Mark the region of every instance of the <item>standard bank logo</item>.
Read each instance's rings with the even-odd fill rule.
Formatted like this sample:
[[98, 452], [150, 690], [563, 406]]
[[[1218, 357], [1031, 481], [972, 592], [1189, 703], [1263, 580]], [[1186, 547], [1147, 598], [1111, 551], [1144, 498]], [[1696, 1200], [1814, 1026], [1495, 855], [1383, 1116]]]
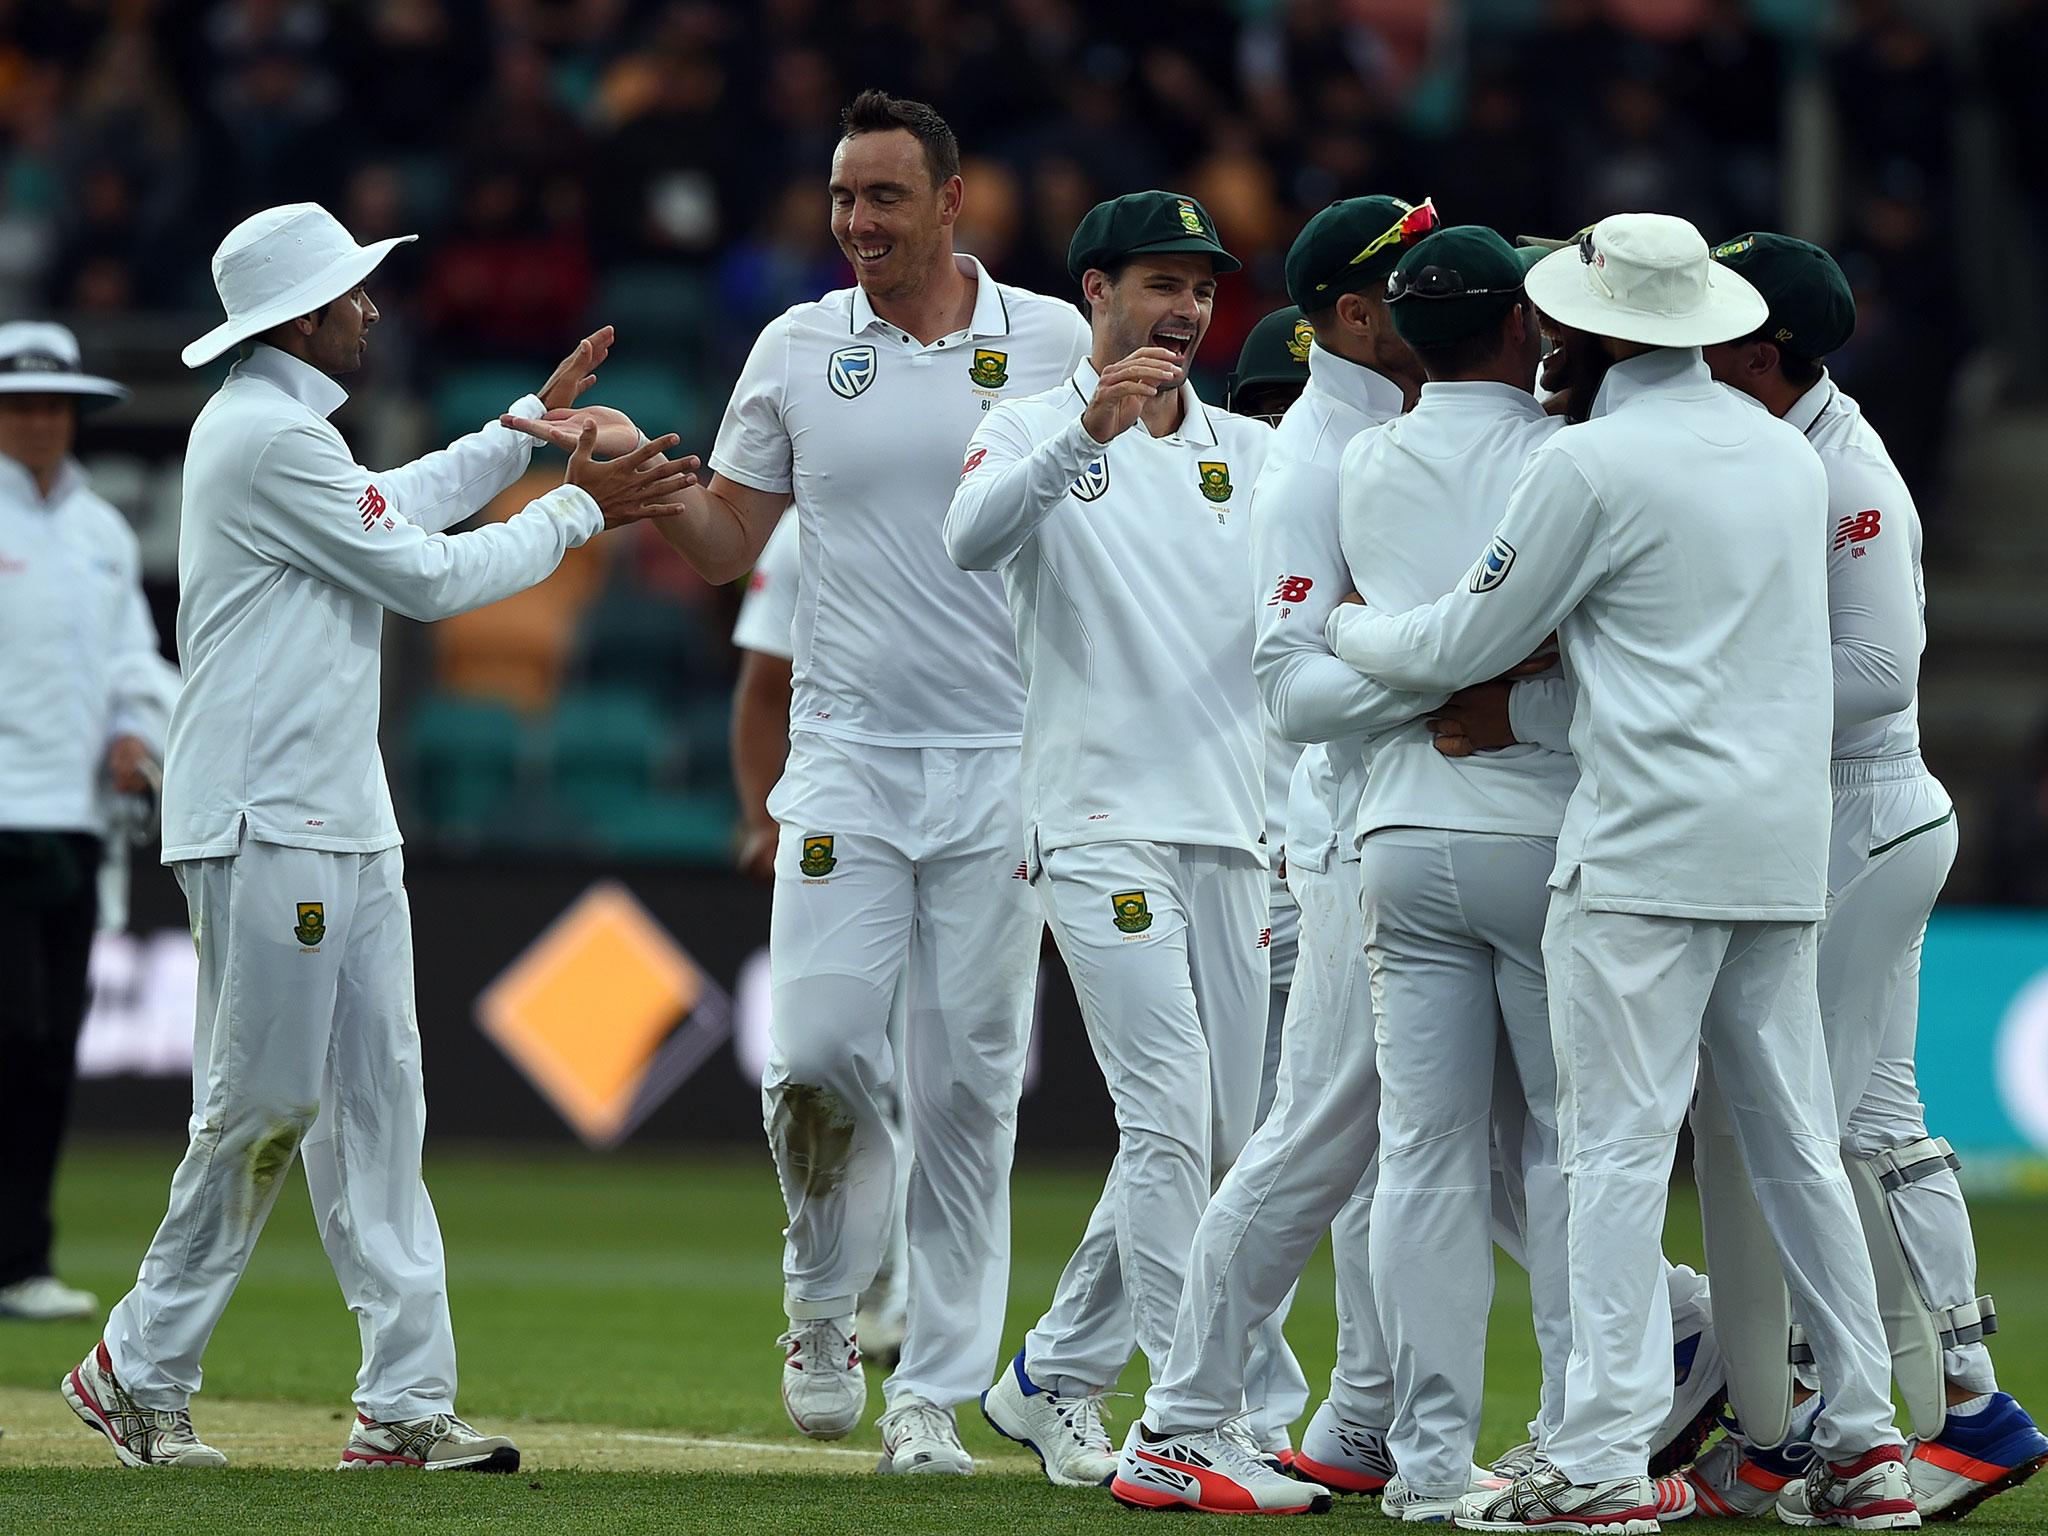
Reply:
[[1471, 575], [1470, 590], [1475, 593], [1489, 592], [1501, 585], [1509, 573], [1516, 555], [1514, 547], [1503, 538], [1496, 535], [1480, 558]]
[[834, 394], [851, 400], [864, 392], [873, 382], [877, 372], [876, 352], [872, 345], [863, 344], [843, 348], [833, 353], [828, 361], [828, 383]]

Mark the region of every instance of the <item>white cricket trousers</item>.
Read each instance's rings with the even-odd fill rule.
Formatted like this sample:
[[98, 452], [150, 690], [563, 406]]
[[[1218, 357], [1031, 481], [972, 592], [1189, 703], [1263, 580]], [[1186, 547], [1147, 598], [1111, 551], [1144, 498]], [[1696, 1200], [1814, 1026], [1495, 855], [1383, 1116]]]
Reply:
[[[1523, 1248], [1544, 1375], [1536, 1438], [1545, 1444], [1557, 1427], [1571, 1332], [1565, 1269], [1566, 1206], [1557, 1148], [1555, 1071], [1542, 952], [1555, 838], [1392, 827], [1372, 834], [1362, 844], [1364, 923], [1380, 1081], [1380, 1167], [1370, 1235], [1373, 1292], [1392, 1365], [1391, 1452], [1410, 1491], [1423, 1498], [1455, 1498], [1467, 1489], [1483, 1408], [1486, 1328], [1493, 1293], [1494, 1125], [1497, 1096], [1513, 1100], [1501, 1123], [1519, 1128], [1520, 1146], [1502, 1146], [1502, 1162], [1516, 1165], [1525, 1214]], [[1504, 1043], [1510, 1070], [1497, 1074], [1497, 1042]]]
[[[1306, 1378], [1284, 1334], [1294, 1294], [1291, 1289], [1268, 1319], [1254, 1331], [1245, 1368], [1245, 1401], [1251, 1414], [1250, 1427], [1263, 1448], [1276, 1450], [1292, 1440], [1292, 1425], [1305, 1414], [1309, 1396]], [[1276, 878], [1268, 886], [1269, 978], [1267, 1022], [1255, 1127], [1265, 1124], [1276, 1100], [1286, 1017], [1299, 948], [1299, 908], [1294, 898]]]
[[[1036, 883], [1077, 996], [1089, 1038], [1114, 1106], [1119, 1143], [1104, 1189], [1047, 1311], [1025, 1339], [1026, 1372], [1058, 1392], [1105, 1387], [1116, 1382], [1136, 1346], [1156, 1376], [1167, 1359], [1194, 1234], [1217, 1178], [1231, 1165], [1251, 1131], [1256, 1106], [1268, 992], [1265, 868], [1255, 855], [1238, 849], [1116, 841], [1047, 850]], [[1229, 1414], [1243, 1410], [1242, 1388]]]
[[[885, 1257], [901, 1154], [889, 1107], [892, 1089], [903, 1096], [911, 1162], [903, 1208], [908, 1252], [907, 1331], [900, 1362], [883, 1390], [890, 1404], [915, 1396], [949, 1409], [976, 1396], [995, 1372], [1008, 1284], [1010, 1171], [1043, 922], [1024, 873], [1016, 747], [899, 748], [864, 745], [799, 730], [767, 809], [780, 823], [771, 932], [772, 1025], [762, 1099], [767, 1133], [786, 1203], [785, 1306], [792, 1320], [851, 1315]], [[902, 1062], [890, 1045], [890, 1016], [899, 982], [908, 989]]]
[[[1833, 763], [1834, 807], [1829, 910], [1821, 928], [1818, 967], [1821, 1012], [1845, 1153], [1862, 1159], [1922, 1140], [1929, 1135], [1915, 1070], [1921, 956], [1928, 917], [1957, 855], [1958, 833], [1954, 810], [1945, 790], [1916, 753], [1892, 758], [1844, 760]], [[1954, 1171], [1945, 1171], [1895, 1190], [1888, 1202], [1908, 1260], [1926, 1299], [1944, 1309], [1976, 1298], [1976, 1254], [1967, 1207]], [[1997, 1390], [1989, 1352], [1982, 1342], [1944, 1351], [1944, 1368], [1948, 1378], [1973, 1394]]]
[[1543, 947], [1557, 1068], [1560, 1154], [1569, 1205], [1567, 1257], [1573, 1331], [1561, 1421], [1547, 1448], [1551, 1461], [1576, 1483], [1645, 1475], [1652, 1439], [1673, 1398], [1672, 1325], [1661, 1247], [1671, 1166], [1703, 1049], [1726, 1099], [1736, 1138], [1812, 1346], [1827, 1398], [1812, 1437], [1816, 1452], [1837, 1461], [1898, 1440], [1889, 1393], [1890, 1366], [1869, 1259], [1842, 1161], [1815, 991], [1816, 923], [1718, 921], [1589, 910], [1576, 872], [1551, 894]]
[[[1145, 1423], [1157, 1432], [1210, 1428], [1242, 1411], [1246, 1399], [1248, 1338], [1274, 1317], [1339, 1211], [1357, 1210], [1362, 1230], [1370, 1216], [1379, 1090], [1362, 945], [1356, 862], [1333, 862], [1327, 872], [1291, 863], [1288, 880], [1301, 908], [1299, 955], [1288, 1009], [1276, 1102], [1204, 1210], [1195, 1236], [1169, 1353], [1146, 1397]], [[1351, 1423], [1383, 1427], [1389, 1420], [1391, 1381], [1364, 1262], [1367, 1250], [1362, 1234], [1337, 1252], [1340, 1349], [1329, 1395], [1340, 1417]], [[1254, 1399], [1254, 1431], [1265, 1427]]]
[[401, 853], [336, 854], [245, 840], [236, 855], [178, 863], [199, 960], [190, 1143], [172, 1181], [168, 1212], [142, 1262], [136, 1286], [113, 1310], [104, 1333], [116, 1376], [145, 1407], [176, 1411], [201, 1387], [201, 1354], [244, 1271], [294, 1156], [302, 1157], [320, 1238], [361, 1333], [362, 1357], [354, 1405], [373, 1420], [403, 1420], [454, 1411], [456, 1362], [440, 1232], [420, 1171], [426, 1109], [413, 992], [413, 951]]

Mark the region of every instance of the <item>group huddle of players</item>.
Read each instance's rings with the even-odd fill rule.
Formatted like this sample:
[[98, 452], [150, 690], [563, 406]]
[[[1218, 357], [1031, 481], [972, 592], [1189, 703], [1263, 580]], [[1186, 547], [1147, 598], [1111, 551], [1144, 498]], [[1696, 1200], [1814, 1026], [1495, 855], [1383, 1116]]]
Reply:
[[[806, 1435], [847, 1435], [867, 1402], [855, 1318], [901, 1200], [908, 1317], [879, 1425], [884, 1473], [970, 1473], [954, 1412], [971, 1398], [1060, 1485], [1102, 1485], [1137, 1507], [1315, 1513], [1337, 1493], [1380, 1493], [1387, 1514], [1478, 1529], [1646, 1532], [1681, 1516], [1756, 1515], [1877, 1530], [1959, 1515], [2048, 1461], [2048, 1441], [1994, 1381], [1954, 1153], [1927, 1131], [1912, 1073], [1920, 934], [1957, 847], [1953, 807], [1919, 758], [1914, 687], [1924, 632], [1918, 516], [1878, 437], [1820, 363], [1854, 330], [1849, 285], [1821, 248], [1762, 232], [1710, 248], [1682, 219], [1621, 213], [1566, 241], [1509, 240], [1393, 196], [1351, 197], [1314, 216], [1285, 259], [1290, 306], [1254, 329], [1221, 411], [1187, 383], [1219, 285], [1240, 267], [1197, 199], [1153, 190], [1103, 202], [1075, 230], [1068, 265], [1086, 308], [1005, 286], [951, 242], [964, 193], [953, 136], [929, 108], [868, 92], [849, 108], [831, 172], [832, 227], [858, 285], [793, 308], [761, 333], [687, 510], [657, 526], [709, 578], [742, 574], [788, 508], [796, 554], [789, 759], [774, 792], [773, 1045], [763, 1109], [788, 1209], [783, 1402]], [[1002, 1367], [1009, 1164], [1041, 926], [1051, 926], [1115, 1107], [1118, 1154], [1052, 1303]], [[1494, 1243], [1528, 1267], [1544, 1384], [1526, 1443], [1476, 1464]], [[1293, 1284], [1325, 1230], [1338, 1256], [1339, 1364], [1297, 1450], [1290, 1435], [1309, 1395], [1281, 1330]], [[1661, 1257], [1666, 1185], [1691, 1115], [1713, 1281]], [[1101, 1400], [1137, 1349], [1154, 1383], [1117, 1448]], [[1894, 1425], [1895, 1376], [1915, 1433]]]

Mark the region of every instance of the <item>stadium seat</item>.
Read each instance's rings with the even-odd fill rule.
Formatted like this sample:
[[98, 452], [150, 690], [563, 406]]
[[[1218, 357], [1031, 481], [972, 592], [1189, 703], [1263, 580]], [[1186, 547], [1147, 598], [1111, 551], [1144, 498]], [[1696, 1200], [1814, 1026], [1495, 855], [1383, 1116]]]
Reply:
[[618, 584], [599, 596], [584, 611], [573, 676], [586, 688], [631, 688], [676, 705], [704, 688], [728, 688], [727, 648], [706, 635], [703, 614], [672, 597], [652, 595]]
[[638, 264], [619, 267], [604, 276], [591, 318], [592, 326], [608, 323], [630, 328], [627, 346], [646, 344], [651, 348], [695, 347], [713, 323], [714, 300], [704, 276], [678, 264], [662, 265]]
[[519, 716], [503, 703], [429, 695], [416, 704], [408, 723], [407, 744], [412, 798], [433, 833], [468, 841], [488, 836], [518, 790], [525, 732]]
[[586, 810], [586, 820], [598, 852], [614, 857], [725, 865], [731, 858], [737, 807], [729, 794], [716, 792], [656, 793], [593, 805]]
[[669, 757], [668, 735], [658, 702], [647, 694], [619, 688], [565, 694], [543, 732], [549, 791], [556, 805], [586, 821], [620, 802], [640, 799], [652, 791]]
[[530, 368], [491, 364], [474, 364], [450, 369], [435, 387], [433, 397], [440, 439], [444, 442], [477, 430], [502, 414], [515, 400], [538, 387], [542, 381]]

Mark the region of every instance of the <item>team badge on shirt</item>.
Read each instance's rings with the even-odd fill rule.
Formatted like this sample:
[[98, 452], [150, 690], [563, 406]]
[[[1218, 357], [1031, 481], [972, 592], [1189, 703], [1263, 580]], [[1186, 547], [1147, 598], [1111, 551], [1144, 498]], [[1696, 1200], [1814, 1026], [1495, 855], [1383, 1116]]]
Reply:
[[1007, 382], [1007, 354], [1002, 351], [975, 349], [968, 375], [972, 383], [982, 388], [995, 389], [1003, 387]]
[[799, 869], [806, 877], [817, 878], [829, 874], [836, 866], [837, 860], [833, 853], [834, 836], [830, 834], [806, 834], [803, 838]]
[[1152, 920], [1145, 891], [1140, 890], [1112, 894], [1113, 921], [1117, 929], [1128, 934], [1137, 934], [1150, 928]]
[[1200, 489], [1205, 497], [1213, 503], [1227, 502], [1234, 492], [1227, 463], [1216, 461], [1205, 461], [1198, 464]]
[[1079, 500], [1087, 502], [1097, 499], [1107, 492], [1109, 481], [1109, 474], [1106, 456], [1090, 461], [1070, 486], [1070, 493]]
[[300, 902], [296, 904], [297, 920], [293, 932], [300, 944], [309, 947], [317, 946], [325, 937], [324, 905], [320, 902]]
[[876, 351], [872, 345], [863, 344], [842, 348], [834, 352], [828, 360], [827, 376], [829, 386], [836, 395], [846, 399], [853, 399], [865, 391], [873, 382], [877, 371]]
[[1474, 593], [1483, 593], [1495, 589], [1505, 581], [1516, 555], [1515, 547], [1496, 534], [1470, 574], [1470, 590]]

